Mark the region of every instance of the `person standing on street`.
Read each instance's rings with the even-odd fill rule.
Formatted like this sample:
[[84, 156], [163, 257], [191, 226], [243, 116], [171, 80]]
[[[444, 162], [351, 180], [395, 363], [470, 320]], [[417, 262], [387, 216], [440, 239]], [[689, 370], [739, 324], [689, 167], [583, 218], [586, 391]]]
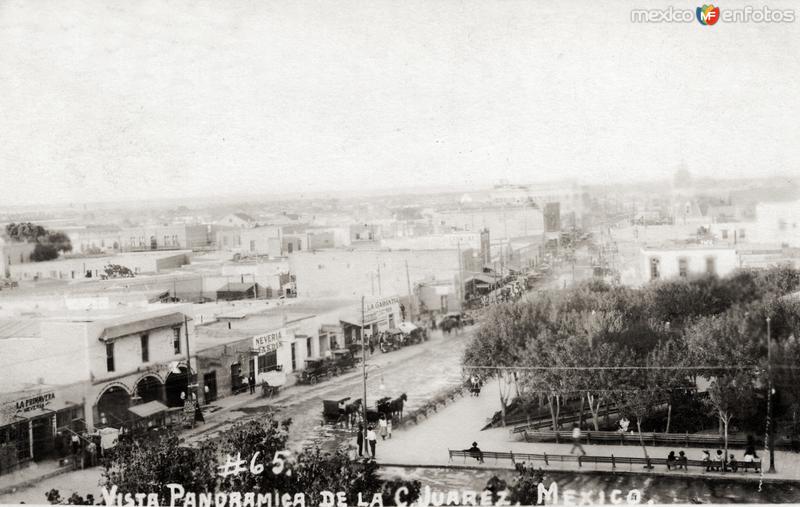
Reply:
[[248, 379], [249, 389], [250, 394], [254, 394], [255, 392], [255, 385], [256, 381], [254, 372], [251, 371]]
[[372, 426], [368, 426], [367, 441], [369, 445], [371, 456], [374, 460], [376, 457], [376, 450], [377, 436]]
[[390, 416], [387, 421], [387, 434], [389, 439], [391, 439], [392, 435], [392, 420]]
[[385, 440], [387, 436], [388, 432], [387, 417], [383, 414], [381, 414], [381, 416], [379, 420], [379, 432], [382, 439], [383, 440]]
[[357, 439], [358, 451], [358, 455], [359, 457], [363, 457], [364, 438], [364, 429], [362, 424], [358, 425]]
[[572, 454], [577, 447], [585, 457], [586, 453], [580, 441], [581, 437], [581, 431], [579, 426], [575, 423], [572, 434], [573, 441], [573, 445], [571, 449], [570, 454]]

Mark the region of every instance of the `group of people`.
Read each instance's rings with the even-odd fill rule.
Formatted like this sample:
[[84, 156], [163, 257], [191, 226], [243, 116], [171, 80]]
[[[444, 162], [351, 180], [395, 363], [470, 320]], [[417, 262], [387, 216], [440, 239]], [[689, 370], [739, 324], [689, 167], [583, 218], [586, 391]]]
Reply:
[[358, 424], [356, 439], [358, 450], [358, 457], [364, 457], [365, 443], [367, 444], [367, 457], [376, 458], [376, 451], [378, 436], [380, 436], [381, 440], [391, 439], [392, 435], [392, 420], [381, 413], [378, 422], [378, 429], [376, 433], [375, 427], [371, 424], [367, 426], [367, 430], [365, 435], [363, 422]]
[[478, 397], [480, 394], [483, 383], [482, 379], [475, 375], [470, 376], [470, 392], [471, 396]]
[[91, 435], [87, 433], [80, 434], [73, 432], [62, 431], [56, 441], [56, 450], [59, 457], [70, 461], [74, 470], [90, 467], [94, 467], [98, 464], [103, 452], [99, 442], [100, 437], [96, 435]]

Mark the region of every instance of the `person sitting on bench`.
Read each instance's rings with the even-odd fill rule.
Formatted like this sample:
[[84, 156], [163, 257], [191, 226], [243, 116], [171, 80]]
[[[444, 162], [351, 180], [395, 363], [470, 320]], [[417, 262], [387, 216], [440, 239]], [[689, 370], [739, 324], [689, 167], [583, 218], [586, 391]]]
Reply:
[[728, 464], [729, 468], [732, 472], [737, 472], [738, 468], [738, 463], [734, 455], [732, 453], [729, 458]]
[[703, 453], [703, 457], [702, 461], [706, 468], [706, 471], [711, 471], [712, 467], [712, 464], [709, 451], [704, 449]]
[[687, 471], [688, 460], [686, 456], [684, 451], [679, 451], [679, 455], [677, 461], [677, 467], [675, 467], [679, 469], [682, 468]]
[[724, 466], [723, 468], [724, 462], [723, 451], [721, 450], [717, 450], [714, 462], [713, 469], [717, 471], [724, 471]]
[[471, 448], [465, 450], [465, 452], [469, 452], [470, 456], [476, 458], [479, 463], [484, 463], [483, 454], [478, 446], [477, 442], [473, 442]]
[[674, 467], [676, 466], [676, 458], [675, 453], [674, 451], [670, 451], [666, 459], [666, 465], [668, 470], [670, 470]]

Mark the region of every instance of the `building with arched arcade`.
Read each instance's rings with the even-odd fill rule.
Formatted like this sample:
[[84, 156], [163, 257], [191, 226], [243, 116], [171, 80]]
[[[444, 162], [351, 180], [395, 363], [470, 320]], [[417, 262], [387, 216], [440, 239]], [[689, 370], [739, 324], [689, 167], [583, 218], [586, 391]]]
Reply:
[[105, 305], [95, 305], [90, 309], [49, 308], [17, 315], [0, 314], [0, 340], [4, 358], [14, 358], [2, 363], [3, 382], [0, 386], [0, 446], [16, 446], [17, 461], [42, 459], [51, 455], [59, 432], [78, 432], [107, 426], [117, 428], [134, 424], [137, 416], [130, 408], [147, 403], [158, 408], [182, 406], [196, 367], [194, 359], [194, 329], [191, 304], [112, 303]]

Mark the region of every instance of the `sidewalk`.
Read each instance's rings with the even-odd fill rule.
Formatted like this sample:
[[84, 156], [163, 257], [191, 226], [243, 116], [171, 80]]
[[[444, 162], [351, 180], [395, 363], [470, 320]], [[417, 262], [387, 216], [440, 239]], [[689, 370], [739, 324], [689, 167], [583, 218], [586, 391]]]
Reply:
[[[480, 397], [465, 396], [415, 426], [408, 426], [404, 430], [395, 432], [391, 440], [377, 442], [377, 461], [384, 464], [453, 466], [465, 464], [463, 458], [449, 462], [448, 449], [468, 449], [474, 440], [483, 451], [547, 454], [569, 454], [572, 444], [538, 443], [527, 443], [514, 440], [509, 433], [509, 428], [499, 428], [481, 431], [486, 423], [486, 419], [499, 409], [498, 386], [496, 380], [485, 384]], [[625, 465], [617, 467], [614, 471], [648, 474], [665, 474], [692, 477], [717, 477], [758, 480], [762, 475], [752, 472], [732, 474], [698, 470], [668, 472], [664, 467], [657, 466], [652, 472]], [[783, 451], [775, 451], [776, 474], [764, 474], [764, 480], [785, 480], [800, 481], [800, 454]], [[641, 446], [598, 445], [584, 445], [587, 454], [597, 456], [645, 457]], [[586, 465], [581, 468], [575, 463], [551, 463], [549, 467], [539, 461], [531, 466], [552, 470], [563, 470], [612, 472], [611, 465]], [[702, 448], [664, 447], [648, 447], [647, 451], [650, 457], [665, 457], [670, 450], [678, 451], [683, 450], [689, 459], [702, 459]], [[513, 469], [511, 461], [489, 461], [477, 467], [499, 467]], [[767, 467], [768, 455], [761, 451], [762, 463]], [[476, 461], [468, 458], [466, 465], [476, 465]]]

